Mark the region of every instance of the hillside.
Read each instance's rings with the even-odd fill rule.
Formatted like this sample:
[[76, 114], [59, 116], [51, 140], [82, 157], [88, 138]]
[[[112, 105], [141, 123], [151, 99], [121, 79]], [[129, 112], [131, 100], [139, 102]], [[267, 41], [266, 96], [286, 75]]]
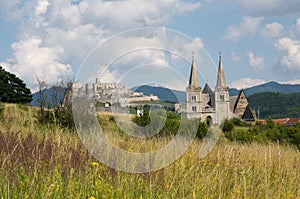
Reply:
[[[246, 96], [249, 96], [257, 93], [268, 92], [275, 92], [287, 94], [290, 93], [295, 93], [300, 92], [300, 85], [281, 84], [276, 82], [268, 82], [268, 83], [244, 89]], [[231, 88], [229, 91], [230, 96], [238, 95], [240, 91], [234, 88]]]
[[[134, 198], [247, 198], [287, 198], [297, 198], [300, 194], [299, 178], [300, 170], [300, 154], [295, 147], [288, 145], [278, 145], [278, 143], [261, 144], [253, 143], [242, 144], [233, 142], [227, 142], [224, 137], [205, 158], [199, 158], [199, 149], [203, 146], [201, 141], [197, 140], [191, 143], [188, 150], [178, 159], [169, 165], [159, 156], [153, 155], [155, 161], [150, 164], [162, 165], [163, 169], [151, 172], [141, 173], [130, 173], [114, 169], [99, 161], [88, 152], [87, 147], [76, 132], [56, 126], [43, 125], [36, 122], [35, 117], [37, 109], [23, 105], [5, 104], [4, 119], [0, 120], [0, 174], [0, 198]], [[106, 139], [115, 146], [131, 154], [147, 154], [161, 150], [170, 145], [173, 137], [159, 137], [142, 139], [131, 136], [124, 136], [111, 116], [112, 115], [99, 115], [99, 119], [106, 135]], [[123, 157], [118, 156], [114, 151], [104, 150], [113, 155], [104, 157], [111, 157], [110, 162], [124, 161]], [[98, 137], [91, 137], [92, 143], [105, 143]], [[175, 153], [168, 151], [162, 155], [172, 157]], [[179, 146], [174, 144], [174, 149], [178, 149]], [[247, 132], [240, 129], [237, 132]]]
[[252, 108], [254, 108], [257, 112], [259, 108], [260, 115], [259, 118], [269, 118], [267, 117], [276, 118], [287, 118], [285, 117], [294, 118], [299, 118], [300, 116], [300, 92], [298, 93], [291, 93], [287, 94], [279, 93], [267, 92], [263, 92], [265, 93], [257, 93], [248, 97], [248, 100]]
[[[57, 103], [58, 102], [62, 100], [64, 95], [65, 88], [55, 86], [57, 87], [53, 87], [45, 89], [41, 91], [41, 95], [45, 96], [44, 97], [44, 101], [48, 103], [49, 103], [49, 107], [54, 107]], [[40, 97], [40, 93], [38, 92], [34, 93], [33, 94], [32, 100], [30, 104], [30, 105], [34, 106], [38, 106], [38, 101]]]

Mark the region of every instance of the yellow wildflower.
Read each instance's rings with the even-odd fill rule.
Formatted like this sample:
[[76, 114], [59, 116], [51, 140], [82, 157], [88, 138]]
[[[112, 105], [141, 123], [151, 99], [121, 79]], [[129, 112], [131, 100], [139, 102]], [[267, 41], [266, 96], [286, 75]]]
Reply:
[[96, 198], [92, 196], [87, 199], [94, 199]]
[[96, 167], [100, 164], [97, 162], [92, 162], [91, 161], [90, 166], [95, 167]]
[[101, 181], [103, 181], [103, 179], [99, 173], [98, 175], [98, 179]]

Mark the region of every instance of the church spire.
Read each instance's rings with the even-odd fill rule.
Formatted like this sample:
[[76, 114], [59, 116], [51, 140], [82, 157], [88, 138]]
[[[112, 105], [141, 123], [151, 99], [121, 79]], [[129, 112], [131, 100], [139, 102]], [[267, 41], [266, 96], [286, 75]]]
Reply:
[[192, 63], [190, 75], [189, 84], [189, 88], [198, 89], [200, 88], [198, 80], [197, 72], [194, 59], [194, 55], [193, 53], [192, 59]]
[[224, 70], [222, 64], [221, 52], [220, 51], [219, 62], [218, 72], [217, 79], [217, 83], [216, 87], [219, 88], [225, 88], [227, 86], [226, 83], [224, 72]]

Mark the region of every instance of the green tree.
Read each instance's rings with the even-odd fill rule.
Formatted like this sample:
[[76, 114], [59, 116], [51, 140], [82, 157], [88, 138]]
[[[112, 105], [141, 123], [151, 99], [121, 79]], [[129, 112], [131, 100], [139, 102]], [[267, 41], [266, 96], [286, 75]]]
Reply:
[[14, 74], [10, 73], [6, 71], [0, 66], [0, 101], [4, 102], [13, 103], [21, 103], [26, 104], [31, 102], [32, 100], [32, 95], [30, 89], [27, 88], [25, 83], [19, 78]]

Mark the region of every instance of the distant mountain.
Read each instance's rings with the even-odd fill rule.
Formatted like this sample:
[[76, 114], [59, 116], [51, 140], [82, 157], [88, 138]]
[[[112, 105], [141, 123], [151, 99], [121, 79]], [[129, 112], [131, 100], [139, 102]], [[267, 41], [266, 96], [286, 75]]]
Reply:
[[[147, 95], [153, 94], [157, 96], [161, 99], [166, 101], [175, 102], [185, 102], [186, 98], [185, 91], [180, 91], [172, 90], [167, 88], [152, 86], [145, 85], [137, 87], [131, 89], [134, 90], [138, 92], [141, 92]], [[246, 96], [250, 96], [257, 93], [270, 92], [281, 93], [286, 94], [291, 93], [295, 93], [300, 92], [300, 85], [278, 84], [280, 83], [274, 82], [270, 82], [264, 84], [244, 89]], [[240, 90], [234, 88], [230, 88], [229, 90], [229, 94], [230, 96], [234, 96], [239, 94]]]
[[[50, 87], [52, 88], [45, 89], [41, 91], [42, 95], [44, 96], [45, 102], [49, 103], [49, 107], [51, 108], [55, 106], [57, 102], [61, 101], [63, 99], [65, 88], [61, 87]], [[34, 106], [38, 106], [39, 105], [38, 101], [40, 98], [40, 93], [38, 92], [34, 93], [33, 94], [33, 99], [30, 104], [30, 105]]]
[[172, 102], [185, 102], [186, 98], [186, 95], [184, 91], [180, 91], [168, 89], [168, 88], [152, 86], [146, 85], [142, 85], [144, 86], [135, 87], [130, 90], [132, 90], [136, 92], [141, 92], [145, 94], [145, 95], [149, 95], [152, 94], [157, 96], [162, 100]]
[[[285, 84], [281, 84], [273, 81], [264, 84], [248, 88], [244, 89], [246, 96], [250, 96], [257, 93], [268, 92], [275, 92], [287, 94], [290, 93], [295, 93], [300, 92], [300, 84], [295, 85]], [[240, 91], [234, 88], [231, 88], [229, 91], [229, 95], [232, 96], [238, 95]]]

